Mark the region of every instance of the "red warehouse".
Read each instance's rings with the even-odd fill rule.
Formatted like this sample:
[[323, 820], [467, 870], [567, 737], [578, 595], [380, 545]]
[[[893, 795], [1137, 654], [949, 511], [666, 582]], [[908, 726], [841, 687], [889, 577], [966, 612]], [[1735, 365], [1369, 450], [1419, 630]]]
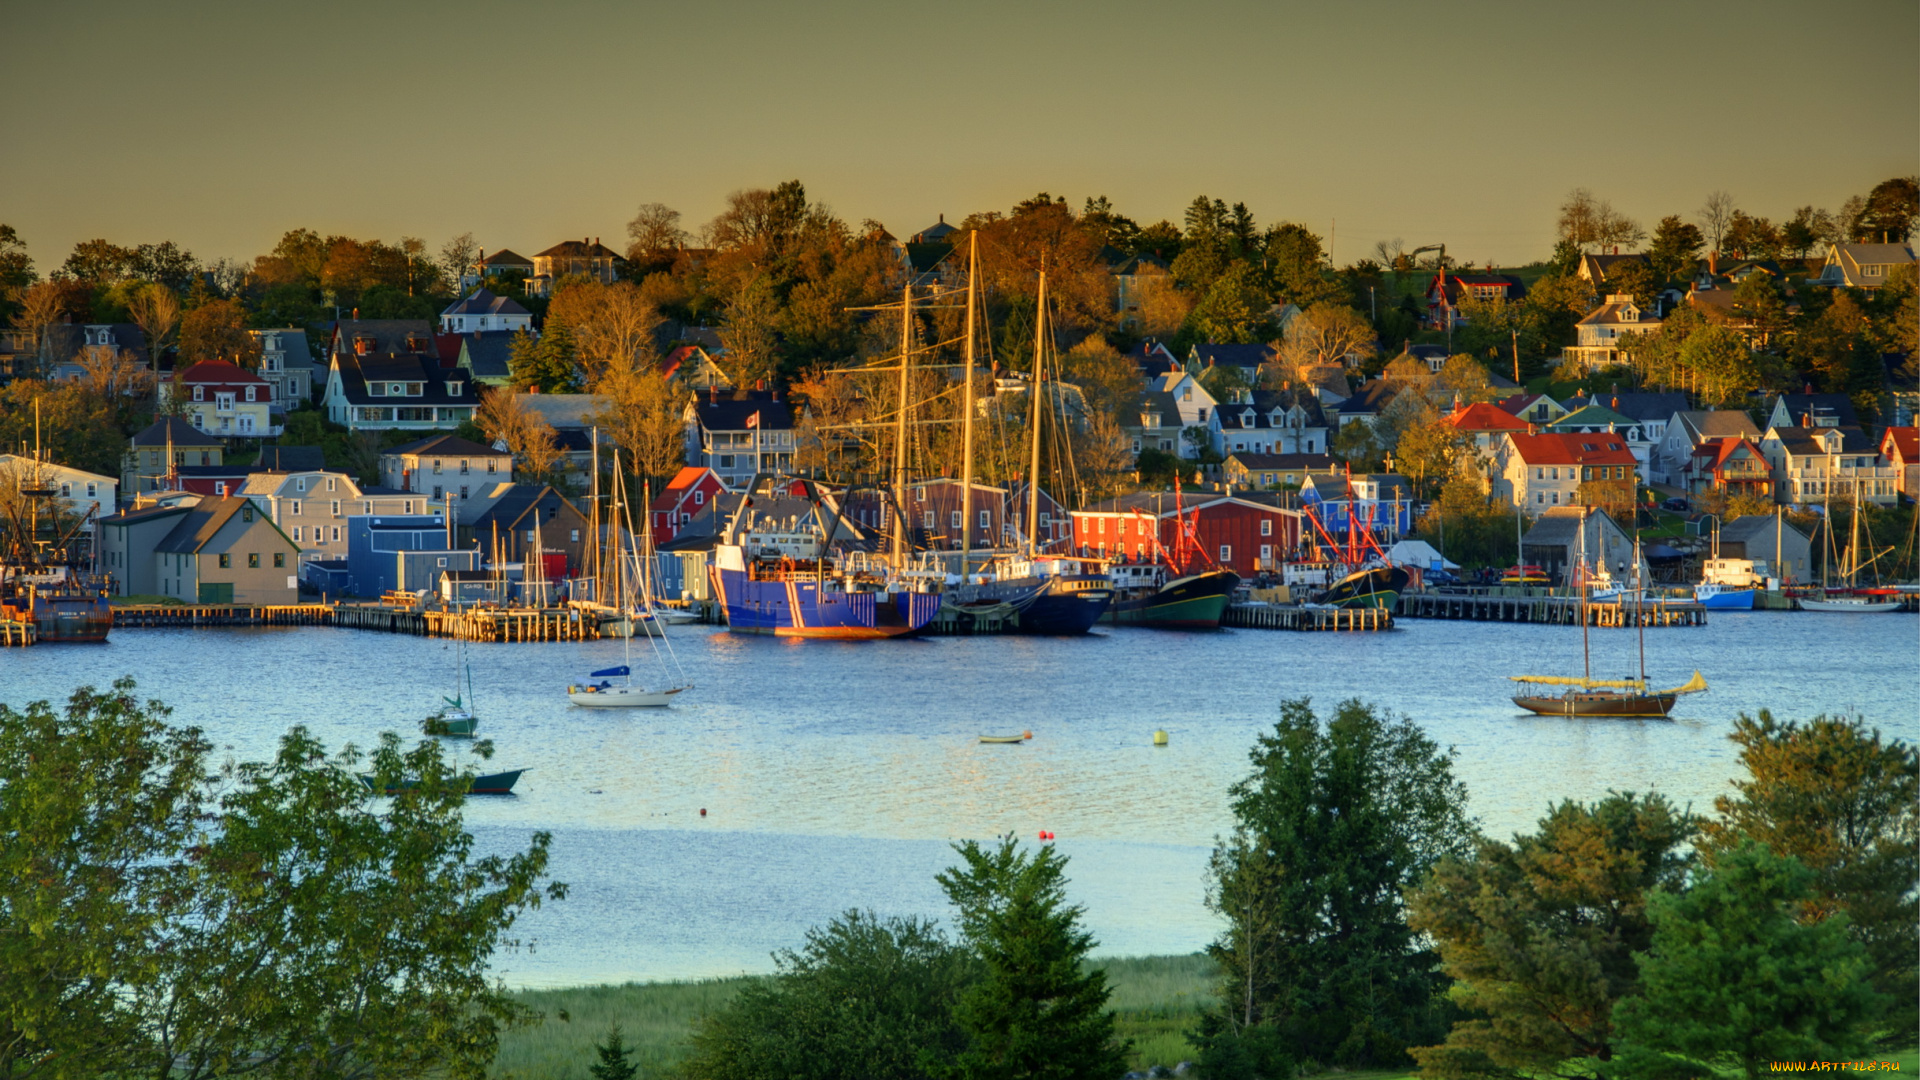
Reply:
[[[1276, 568], [1297, 548], [1301, 533], [1301, 513], [1267, 501], [1263, 495], [1188, 494], [1184, 498], [1184, 515], [1206, 559], [1245, 577]], [[1141, 493], [1110, 500], [1073, 512], [1075, 550], [1078, 555], [1146, 562], [1162, 560], [1175, 549], [1178, 536], [1176, 497], [1173, 493]]]

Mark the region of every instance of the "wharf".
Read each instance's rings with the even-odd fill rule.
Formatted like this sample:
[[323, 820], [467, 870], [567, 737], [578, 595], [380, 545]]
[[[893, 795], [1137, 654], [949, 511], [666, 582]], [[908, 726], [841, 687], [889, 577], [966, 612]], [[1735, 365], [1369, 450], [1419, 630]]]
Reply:
[[13, 646], [27, 646], [35, 643], [37, 635], [36, 627], [32, 622], [11, 620], [0, 620], [0, 647]]
[[[599, 621], [575, 609], [474, 609], [466, 611], [421, 610], [385, 604], [335, 604], [272, 605], [127, 605], [114, 607], [114, 628], [236, 627], [241, 626], [330, 626], [419, 636], [461, 638], [472, 641], [505, 642], [582, 641], [600, 637]], [[11, 641], [5, 625], [0, 625], [0, 644], [32, 644], [32, 626], [25, 626], [25, 641], [16, 630]]]
[[[1505, 596], [1459, 593], [1417, 593], [1402, 593], [1399, 604], [1401, 617], [1449, 620], [1490, 621], [1579, 625], [1581, 605], [1577, 598], [1560, 596]], [[1586, 603], [1587, 623], [1595, 627], [1674, 626], [1706, 626], [1708, 609], [1695, 602], [1657, 601], [1641, 605], [1626, 603]]]
[[1394, 629], [1394, 617], [1390, 609], [1375, 607], [1354, 608], [1308, 607], [1293, 605], [1250, 604], [1228, 605], [1221, 621], [1222, 627], [1273, 629], [1301, 631], [1381, 631]]
[[326, 625], [333, 621], [334, 606], [327, 604], [268, 605], [190, 605], [139, 604], [112, 606], [114, 629], [132, 628], [222, 626], [293, 626]]

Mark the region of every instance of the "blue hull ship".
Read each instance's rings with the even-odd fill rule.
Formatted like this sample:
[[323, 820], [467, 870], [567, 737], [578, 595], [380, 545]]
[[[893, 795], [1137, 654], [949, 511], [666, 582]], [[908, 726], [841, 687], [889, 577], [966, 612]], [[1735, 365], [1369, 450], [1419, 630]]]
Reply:
[[939, 612], [941, 597], [935, 593], [849, 588], [842, 579], [797, 573], [763, 576], [751, 570], [713, 569], [714, 585], [732, 632], [802, 638], [855, 639], [902, 637], [920, 632]]

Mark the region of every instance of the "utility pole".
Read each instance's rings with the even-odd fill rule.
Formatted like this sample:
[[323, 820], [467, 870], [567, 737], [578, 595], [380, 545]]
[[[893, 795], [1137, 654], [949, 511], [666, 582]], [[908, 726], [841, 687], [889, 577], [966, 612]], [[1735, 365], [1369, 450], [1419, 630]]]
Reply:
[[1517, 326], [1510, 329], [1512, 335], [1513, 361], [1513, 378], [1516, 383], [1520, 382], [1520, 367], [1517, 342]]

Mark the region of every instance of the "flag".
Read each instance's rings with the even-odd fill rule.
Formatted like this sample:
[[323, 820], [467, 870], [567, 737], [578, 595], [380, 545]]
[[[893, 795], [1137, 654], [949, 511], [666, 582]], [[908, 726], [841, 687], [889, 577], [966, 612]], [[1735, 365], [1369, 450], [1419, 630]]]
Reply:
[[760, 413], [757, 409], [753, 414], [750, 415], [746, 422], [746, 427], [750, 429], [758, 429], [760, 422]]

